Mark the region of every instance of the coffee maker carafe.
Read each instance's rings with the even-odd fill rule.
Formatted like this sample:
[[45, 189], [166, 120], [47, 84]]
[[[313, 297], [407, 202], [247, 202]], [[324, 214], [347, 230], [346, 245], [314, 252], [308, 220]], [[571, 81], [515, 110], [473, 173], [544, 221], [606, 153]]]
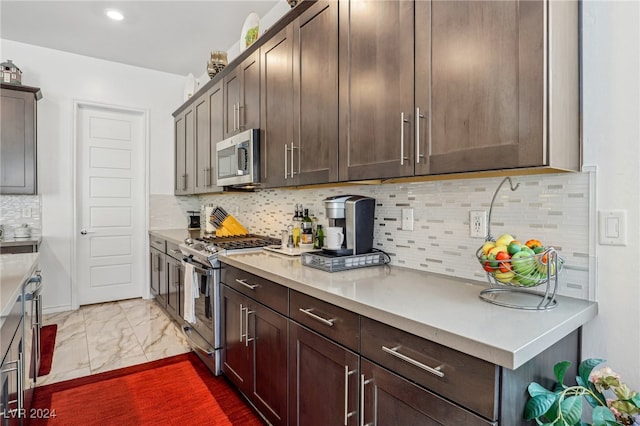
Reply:
[[374, 214], [375, 208], [375, 199], [368, 197], [356, 195], [343, 195], [326, 198], [324, 201], [326, 213], [330, 227], [342, 227], [345, 237], [342, 250], [330, 250], [324, 249], [324, 251], [330, 254], [341, 255], [354, 255], [372, 252], [373, 246]]

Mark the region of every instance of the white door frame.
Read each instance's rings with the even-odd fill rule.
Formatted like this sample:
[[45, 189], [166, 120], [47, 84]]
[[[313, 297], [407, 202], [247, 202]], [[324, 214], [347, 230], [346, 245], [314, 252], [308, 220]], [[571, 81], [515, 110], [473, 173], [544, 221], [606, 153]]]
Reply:
[[80, 137], [78, 130], [80, 109], [84, 107], [99, 108], [133, 114], [138, 114], [142, 116], [144, 145], [142, 155], [144, 159], [144, 204], [139, 214], [144, 216], [140, 223], [144, 223], [144, 236], [141, 240], [147, 242], [139, 248], [133, 248], [141, 250], [139, 259], [146, 259], [140, 267], [145, 268], [142, 275], [144, 279], [141, 284], [141, 293], [144, 298], [150, 298], [149, 286], [145, 285], [149, 280], [148, 257], [145, 250], [148, 246], [148, 234], [147, 230], [149, 226], [148, 212], [149, 200], [149, 109], [131, 107], [74, 99], [73, 104], [72, 154], [73, 168], [72, 188], [73, 194], [73, 221], [71, 235], [71, 310], [79, 309], [78, 292], [78, 273], [77, 250], [80, 227], [78, 209], [79, 205], [78, 182], [78, 145]]

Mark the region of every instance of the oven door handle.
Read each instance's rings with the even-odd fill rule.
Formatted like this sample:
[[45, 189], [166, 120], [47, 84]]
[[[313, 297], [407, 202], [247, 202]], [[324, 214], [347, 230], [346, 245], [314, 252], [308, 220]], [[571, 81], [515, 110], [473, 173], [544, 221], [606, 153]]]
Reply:
[[184, 264], [189, 264], [193, 266], [196, 272], [197, 272], [203, 275], [212, 275], [213, 268], [205, 269], [200, 267], [196, 264], [187, 260], [189, 258], [184, 258], [183, 261]]
[[206, 348], [195, 341], [190, 335], [194, 333], [189, 325], [185, 325], [180, 328], [184, 337], [192, 348], [197, 350], [203, 353], [208, 357], [213, 357], [215, 352], [214, 348]]

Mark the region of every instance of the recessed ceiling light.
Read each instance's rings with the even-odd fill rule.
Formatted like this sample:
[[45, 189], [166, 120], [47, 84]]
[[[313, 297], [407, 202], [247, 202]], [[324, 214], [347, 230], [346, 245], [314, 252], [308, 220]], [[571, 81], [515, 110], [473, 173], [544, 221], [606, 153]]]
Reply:
[[107, 9], [105, 12], [107, 16], [113, 20], [120, 21], [122, 21], [124, 18], [123, 14], [117, 10], [113, 9]]

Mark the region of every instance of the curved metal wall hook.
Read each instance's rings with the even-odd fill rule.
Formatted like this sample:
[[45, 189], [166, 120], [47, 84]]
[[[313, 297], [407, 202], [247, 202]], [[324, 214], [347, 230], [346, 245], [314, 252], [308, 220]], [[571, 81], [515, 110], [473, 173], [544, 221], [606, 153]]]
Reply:
[[487, 224], [487, 234], [486, 241], [490, 241], [493, 240], [490, 229], [491, 223], [492, 212], [495, 200], [498, 193], [503, 184], [507, 181], [509, 181], [511, 191], [515, 191], [519, 187], [520, 183], [514, 185], [512, 179], [507, 175], [501, 182], [497, 188], [493, 196], [490, 206], [489, 214]]

